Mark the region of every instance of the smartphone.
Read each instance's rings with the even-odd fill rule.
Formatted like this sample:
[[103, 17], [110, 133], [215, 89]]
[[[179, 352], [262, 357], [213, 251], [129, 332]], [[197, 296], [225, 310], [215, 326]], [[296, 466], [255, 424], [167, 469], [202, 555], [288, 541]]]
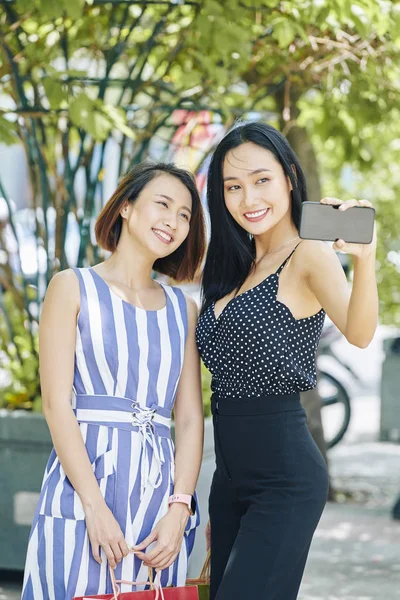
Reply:
[[300, 238], [327, 241], [334, 241], [341, 239], [348, 243], [370, 244], [372, 240], [375, 216], [375, 209], [368, 207], [352, 207], [344, 211], [338, 210], [339, 205], [334, 206], [317, 202], [303, 202], [301, 212], [301, 219], [299, 233]]

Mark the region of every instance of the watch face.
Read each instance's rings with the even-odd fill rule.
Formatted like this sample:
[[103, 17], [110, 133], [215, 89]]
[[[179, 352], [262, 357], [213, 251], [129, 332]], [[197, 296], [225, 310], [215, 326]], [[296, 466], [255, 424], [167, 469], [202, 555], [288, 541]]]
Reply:
[[191, 498], [191, 504], [190, 508], [193, 515], [195, 514], [196, 510], [196, 501], [193, 495]]

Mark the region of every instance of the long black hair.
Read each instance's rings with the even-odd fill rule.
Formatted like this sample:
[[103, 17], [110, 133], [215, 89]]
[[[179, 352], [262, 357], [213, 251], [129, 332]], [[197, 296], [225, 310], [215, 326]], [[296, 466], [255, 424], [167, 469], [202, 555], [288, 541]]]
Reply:
[[208, 173], [207, 186], [207, 195], [211, 226], [211, 235], [203, 275], [202, 285], [203, 309], [231, 292], [240, 288], [255, 264], [255, 244], [249, 233], [234, 220], [225, 205], [223, 178], [223, 164], [226, 154], [231, 150], [247, 142], [251, 142], [270, 151], [281, 165], [285, 174], [290, 180], [293, 190], [291, 194], [291, 214], [294, 225], [299, 229], [300, 221], [301, 205], [307, 198], [305, 176], [295, 153], [284, 136], [272, 126], [261, 122], [251, 122], [232, 129], [219, 143], [212, 157]]

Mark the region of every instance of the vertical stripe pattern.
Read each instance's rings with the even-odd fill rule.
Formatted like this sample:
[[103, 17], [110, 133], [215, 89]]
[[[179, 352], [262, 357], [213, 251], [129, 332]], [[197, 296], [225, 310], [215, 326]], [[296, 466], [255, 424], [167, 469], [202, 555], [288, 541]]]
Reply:
[[[168, 498], [173, 490], [174, 466], [174, 449], [168, 425], [182, 368], [187, 331], [186, 301], [181, 290], [162, 284], [167, 304], [161, 310], [149, 311], [133, 306], [119, 297], [92, 268], [75, 269], [80, 287], [80, 311], [76, 330], [75, 373], [70, 402], [78, 420], [83, 441], [103, 498], [118, 522], [128, 544], [133, 545], [143, 540], [168, 510]], [[22, 600], [71, 600], [76, 596], [87, 596], [112, 592], [107, 571], [107, 560], [102, 550], [102, 566], [94, 561], [86, 528], [83, 506], [53, 450], [47, 465], [28, 547], [23, 587]], [[199, 523], [199, 515], [189, 518], [181, 551], [176, 562], [161, 575], [165, 585], [183, 585], [186, 577], [187, 563], [193, 545], [195, 529]], [[131, 555], [117, 566], [116, 576], [126, 580], [142, 580], [148, 576], [135, 556]], [[122, 592], [130, 591], [130, 587], [122, 584]]]

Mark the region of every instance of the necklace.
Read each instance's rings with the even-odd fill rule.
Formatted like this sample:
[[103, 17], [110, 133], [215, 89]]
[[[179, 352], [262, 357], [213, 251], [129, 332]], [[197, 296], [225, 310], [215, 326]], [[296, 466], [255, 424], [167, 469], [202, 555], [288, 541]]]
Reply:
[[300, 238], [297, 235], [296, 237], [292, 239], [287, 241], [281, 245], [276, 248], [275, 249], [266, 251], [257, 262], [258, 263], [260, 263], [266, 255], [275, 253], [281, 250]]

